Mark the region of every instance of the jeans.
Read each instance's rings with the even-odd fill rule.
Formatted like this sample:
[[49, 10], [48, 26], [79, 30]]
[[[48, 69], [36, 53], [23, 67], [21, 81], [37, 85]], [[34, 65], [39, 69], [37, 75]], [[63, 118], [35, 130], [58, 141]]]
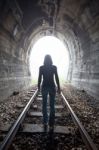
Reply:
[[[54, 125], [55, 115], [55, 103], [56, 89], [53, 87], [43, 87], [42, 90], [43, 103], [42, 107], [43, 119], [43, 123], [46, 124], [48, 123], [49, 120], [49, 125], [52, 126], [50, 125]], [[49, 119], [48, 116], [47, 103], [48, 95], [49, 94], [50, 106], [50, 110]]]

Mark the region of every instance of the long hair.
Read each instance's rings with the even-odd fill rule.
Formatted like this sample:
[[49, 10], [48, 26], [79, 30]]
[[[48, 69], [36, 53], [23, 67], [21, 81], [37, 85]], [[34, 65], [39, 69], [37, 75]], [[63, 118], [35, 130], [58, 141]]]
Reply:
[[44, 59], [44, 65], [52, 65], [53, 64], [52, 59], [50, 55], [46, 55]]

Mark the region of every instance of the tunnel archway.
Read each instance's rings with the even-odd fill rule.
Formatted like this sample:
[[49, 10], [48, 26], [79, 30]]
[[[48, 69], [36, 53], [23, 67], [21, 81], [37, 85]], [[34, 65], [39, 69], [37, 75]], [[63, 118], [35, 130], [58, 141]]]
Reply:
[[45, 36], [41, 38], [36, 42], [31, 50], [29, 64], [30, 62], [30, 70], [33, 82], [33, 83], [37, 83], [39, 67], [42, 65], [43, 65], [44, 58], [47, 54], [51, 55], [53, 61], [53, 65], [56, 65], [58, 67], [58, 71], [60, 79], [60, 82], [63, 83], [67, 81], [68, 72], [69, 66], [69, 53], [67, 49], [63, 43], [57, 38], [53, 36]]
[[1, 77], [0, 81], [1, 85], [0, 90], [1, 88], [0, 100], [4, 99], [11, 94], [14, 90], [22, 90], [27, 88], [31, 86], [31, 78], [29, 68], [29, 60], [32, 46], [38, 39], [44, 36], [48, 35], [53, 35], [63, 41], [69, 51], [70, 60], [69, 67], [68, 80], [70, 80], [71, 84], [78, 88], [83, 89], [91, 95], [98, 99], [99, 95], [99, 52], [98, 48], [99, 38], [99, 20], [98, 22], [99, 14], [99, 0], [82, 0], [78, 1], [76, 0], [72, 0], [68, 1], [68, 0], [49, 1], [48, 4], [46, 0], [42, 1], [41, 0], [35, 1], [24, 1], [24, 3], [19, 0], [12, 0], [14, 1], [6, 0], [0, 0], [0, 13], [1, 17], [0, 24], [0, 70], [1, 68], [0, 77]]

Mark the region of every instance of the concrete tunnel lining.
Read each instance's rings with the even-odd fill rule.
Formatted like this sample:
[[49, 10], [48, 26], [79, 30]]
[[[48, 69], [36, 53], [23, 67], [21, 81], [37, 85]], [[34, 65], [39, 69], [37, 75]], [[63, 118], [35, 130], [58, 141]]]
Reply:
[[[64, 42], [69, 49], [70, 59], [70, 63], [69, 74], [68, 79], [72, 82], [70, 83], [78, 88], [83, 89], [93, 96], [98, 99], [99, 93], [99, 53], [98, 46], [99, 46], [98, 42], [99, 32], [99, 24], [98, 17], [99, 19], [98, 10], [99, 12], [98, 5], [98, 1], [89, 1], [84, 0], [84, 1], [80, 0], [79, 2], [75, 0], [67, 1], [63, 0], [56, 4], [55, 3], [55, 7], [58, 8], [53, 17], [55, 23], [54, 26], [54, 35]], [[12, 5], [7, 5], [11, 2], [7, 0], [3, 6], [2, 9], [0, 25], [0, 61], [0, 67], [1, 71], [0, 76], [1, 77], [0, 82], [0, 90], [1, 88], [0, 100], [2, 100], [9, 96], [13, 91], [17, 90], [21, 90], [27, 88], [31, 85], [30, 83], [31, 79], [29, 71], [28, 62], [29, 57], [31, 48], [31, 46], [37, 39], [45, 34], [48, 29], [52, 30], [53, 26], [49, 23], [49, 19], [46, 19], [49, 14], [47, 5], [44, 0], [43, 4], [39, 1], [33, 6], [35, 12], [36, 6], [41, 7], [40, 11], [42, 12], [40, 18], [38, 15], [31, 17], [28, 22], [29, 8], [27, 11], [27, 17], [21, 13], [26, 13], [23, 9], [16, 6], [16, 4]], [[45, 25], [42, 26], [43, 22], [45, 18]], [[17, 1], [20, 7], [21, 6], [19, 1]], [[36, 17], [37, 21], [34, 21]], [[32, 9], [31, 13], [34, 11]], [[34, 24], [31, 22], [36, 22]], [[2, 0], [1, 3], [2, 5]], [[17, 11], [17, 16], [16, 14]]]
[[[72, 49], [72, 53], [69, 49], [69, 47], [67, 42], [69, 42], [65, 39], [68, 37], [66, 37], [58, 30], [54, 32], [54, 34], [51, 32], [53, 29], [46, 27], [48, 28], [46, 28], [42, 30], [42, 28], [38, 30], [36, 30], [38, 31], [34, 34], [35, 33], [31, 34], [30, 38], [26, 38], [30, 41], [30, 44], [27, 51], [27, 55], [28, 61], [30, 56], [31, 50], [33, 46], [36, 42], [36, 40], [38, 40], [40, 38], [48, 35], [49, 36], [54, 36], [61, 40], [64, 44], [67, 49], [68, 49], [69, 53], [70, 63], [70, 67], [71, 69], [69, 69], [68, 78], [69, 82], [71, 80], [70, 75], [69, 75], [72, 70], [72, 65], [73, 65], [75, 58], [75, 52], [73, 48]], [[69, 30], [68, 33], [69, 34], [70, 34]], [[74, 42], [76, 42], [75, 40]], [[76, 43], [75, 45], [77, 45]]]

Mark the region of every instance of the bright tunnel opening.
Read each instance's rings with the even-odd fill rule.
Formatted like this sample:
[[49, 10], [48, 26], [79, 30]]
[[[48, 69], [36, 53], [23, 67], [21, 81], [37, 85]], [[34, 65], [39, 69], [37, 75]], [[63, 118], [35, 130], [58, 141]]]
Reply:
[[51, 55], [53, 61], [53, 65], [56, 65], [57, 67], [59, 78], [61, 83], [64, 83], [67, 79], [69, 64], [69, 54], [67, 49], [65, 45], [57, 38], [53, 36], [45, 36], [41, 38], [40, 38], [33, 46], [31, 50], [30, 59], [29, 61], [30, 65], [30, 69], [31, 75], [33, 82], [33, 83], [37, 83], [38, 78], [39, 68], [42, 64], [43, 65], [45, 55], [47, 54]]

